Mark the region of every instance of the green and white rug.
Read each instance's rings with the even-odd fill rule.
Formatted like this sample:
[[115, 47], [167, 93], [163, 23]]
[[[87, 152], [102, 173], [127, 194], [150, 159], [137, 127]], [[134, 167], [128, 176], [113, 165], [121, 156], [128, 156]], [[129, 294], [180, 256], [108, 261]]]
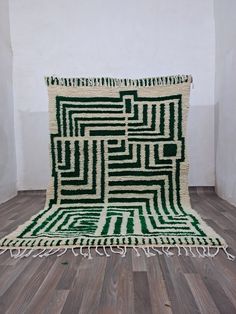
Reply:
[[88, 79], [47, 77], [49, 101], [51, 160], [51, 178], [45, 208], [23, 225], [0, 241], [2, 252], [9, 249], [14, 257], [32, 256], [46, 256], [56, 253], [60, 255], [70, 248], [76, 256], [79, 252], [91, 259], [91, 247], [100, 255], [113, 252], [125, 255], [127, 247], [133, 247], [138, 255], [141, 248], [148, 257], [155, 254], [181, 254], [203, 256], [215, 256], [220, 248], [224, 249], [229, 259], [234, 257], [227, 252], [225, 241], [209, 227], [190, 206], [188, 190], [188, 163], [186, 155], [186, 125], [188, 112], [190, 87], [192, 78], [188, 75], [133, 80], [127, 79], [96, 78]]

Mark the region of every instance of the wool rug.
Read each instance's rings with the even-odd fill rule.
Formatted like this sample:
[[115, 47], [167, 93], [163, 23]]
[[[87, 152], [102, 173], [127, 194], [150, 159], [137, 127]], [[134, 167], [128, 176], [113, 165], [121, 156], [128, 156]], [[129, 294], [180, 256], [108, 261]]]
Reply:
[[141, 248], [148, 257], [157, 254], [171, 255], [175, 253], [196, 256], [215, 256], [221, 247], [226, 253], [229, 259], [234, 259], [227, 251], [225, 241], [208, 226], [190, 206], [188, 190], [188, 160], [186, 154], [186, 130], [190, 89], [192, 78], [190, 74], [174, 76], [132, 80], [128, 79], [96, 78], [67, 78], [47, 77], [46, 82], [48, 87], [49, 103], [51, 170], [51, 176], [45, 208], [16, 230], [0, 241], [2, 252], [9, 250], [13, 257], [30, 256], [46, 256], [56, 253], [60, 255], [70, 248], [76, 256], [80, 253], [91, 258], [91, 248], [95, 248], [97, 254], [109, 256], [110, 251], [125, 256], [127, 246], [133, 248], [139, 254]]

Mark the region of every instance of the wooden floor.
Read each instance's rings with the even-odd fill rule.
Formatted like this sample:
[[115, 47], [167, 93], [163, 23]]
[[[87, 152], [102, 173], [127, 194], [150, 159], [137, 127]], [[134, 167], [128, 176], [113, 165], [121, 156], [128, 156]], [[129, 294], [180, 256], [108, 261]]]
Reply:
[[[74, 314], [72, 313], [91, 314], [95, 313], [100, 314], [143, 314], [158, 313], [190, 314], [199, 313], [214, 314], [218, 313], [231, 314], [236, 313], [236, 262], [230, 262], [222, 252], [213, 259], [203, 258], [157, 256], [149, 258], [143, 256], [137, 257], [129, 250], [125, 259], [115, 254], [108, 258], [95, 256], [91, 261], [68, 253], [60, 257], [50, 256], [46, 258], [37, 258], [11, 259], [7, 253], [0, 256], [0, 313], [53, 313]], [[193, 188], [190, 192], [193, 206], [207, 222], [211, 226], [224, 237], [231, 249], [231, 253], [236, 254], [236, 208], [216, 196], [212, 188]], [[1, 237], [14, 229], [43, 207], [45, 200], [44, 193], [21, 193], [16, 197], [0, 206], [0, 233]]]

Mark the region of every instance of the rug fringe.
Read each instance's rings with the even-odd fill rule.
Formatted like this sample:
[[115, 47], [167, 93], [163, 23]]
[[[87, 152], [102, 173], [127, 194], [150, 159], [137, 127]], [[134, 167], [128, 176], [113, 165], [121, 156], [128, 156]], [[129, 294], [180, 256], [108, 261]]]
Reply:
[[165, 86], [169, 85], [186, 83], [188, 82], [193, 83], [192, 75], [175, 75], [173, 76], [166, 76], [147, 78], [138, 79], [114, 78], [107, 77], [95, 78], [67, 78], [52, 76], [46, 76], [45, 79], [47, 86], [61, 86], [82, 87], [94, 87], [98, 86], [111, 87], [150, 87], [163, 85]]
[[142, 250], [147, 258], [152, 257], [158, 255], [164, 255], [168, 257], [176, 255], [178, 256], [182, 255], [186, 256], [204, 258], [206, 257], [211, 258], [215, 257], [220, 251], [221, 248], [226, 255], [227, 259], [233, 261], [235, 260], [235, 256], [229, 253], [227, 246], [223, 247], [219, 247], [189, 246], [188, 247], [184, 246], [177, 245], [173, 246], [152, 246], [104, 246], [86, 246], [62, 248], [40, 249], [24, 248], [20, 249], [14, 248], [10, 248], [4, 249], [0, 251], [0, 255], [9, 252], [12, 259], [19, 259], [31, 256], [32, 258], [40, 257], [38, 258], [47, 257], [51, 255], [55, 255], [59, 257], [65, 254], [69, 251], [71, 251], [75, 257], [76, 256], [80, 255], [85, 258], [89, 259], [93, 258], [92, 254], [92, 250], [96, 255], [109, 257], [113, 254], [118, 254], [122, 257], [125, 257], [127, 253], [127, 248], [132, 248], [137, 257], [141, 256]]

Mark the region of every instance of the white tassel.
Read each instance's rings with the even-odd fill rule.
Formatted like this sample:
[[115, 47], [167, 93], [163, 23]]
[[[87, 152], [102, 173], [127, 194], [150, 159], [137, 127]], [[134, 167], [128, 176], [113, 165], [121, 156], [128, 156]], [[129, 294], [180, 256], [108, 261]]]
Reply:
[[[184, 254], [181, 254], [181, 247], [185, 252], [185, 256], [189, 256], [202, 258], [207, 257], [214, 257], [220, 252], [220, 248], [224, 248], [223, 249], [228, 259], [232, 261], [235, 260], [235, 256], [231, 254], [227, 251], [228, 247], [220, 247], [215, 247], [215, 252], [211, 253], [211, 249], [214, 249], [214, 247], [209, 247], [201, 246], [197, 247], [193, 246], [181, 246], [176, 244], [175, 246], [178, 250], [177, 255], [179, 256]], [[9, 250], [11, 258], [20, 258], [27, 257], [31, 255], [34, 257], [47, 257], [56, 253], [59, 252], [58, 257], [66, 253], [68, 248], [61, 249], [63, 248], [51, 249], [42, 249], [37, 253], [32, 255], [35, 249], [19, 249], [14, 248], [10, 249], [6, 249], [0, 251], [0, 255], [4, 254], [5, 252]], [[132, 247], [136, 254], [136, 256], [140, 256], [138, 249], [142, 249], [147, 257], [155, 256], [156, 254], [151, 251], [151, 249], [156, 252], [160, 255], [164, 254], [169, 257], [175, 254], [170, 251], [171, 246], [164, 247], [164, 245], [159, 248], [153, 246], [149, 247], [144, 247], [134, 246]], [[127, 246], [114, 246], [110, 245], [110, 251], [115, 254], [119, 254], [123, 257], [125, 257], [127, 252]], [[86, 246], [79, 247], [79, 251], [81, 255], [89, 259], [93, 259], [90, 246], [87, 247], [88, 252], [83, 252], [83, 250]], [[99, 255], [108, 257], [112, 256], [107, 252], [106, 246], [102, 246], [104, 254], [98, 250], [98, 246], [96, 246], [94, 251]], [[76, 250], [76, 248], [70, 248], [74, 256], [78, 256], [79, 254]], [[195, 248], [197, 255], [193, 252], [192, 248]]]
[[136, 257], [137, 255], [139, 258], [140, 254], [137, 249], [138, 248], [134, 247], [133, 248], [136, 253]]
[[160, 255], [163, 255], [163, 252], [154, 247], [151, 248], [155, 251]]
[[206, 252], [205, 256], [210, 257], [212, 257], [210, 253], [210, 247], [208, 247], [206, 248]]
[[168, 256], [168, 255], [164, 249], [163, 245], [161, 248], [163, 253]]
[[61, 250], [59, 247], [58, 249], [54, 250], [56, 249], [51, 249], [49, 252], [45, 253], [45, 256], [49, 256], [55, 254]]
[[189, 256], [189, 253], [186, 247], [183, 246], [182, 248], [185, 250], [185, 256]]
[[210, 253], [210, 247], [208, 247], [208, 256], [211, 257], [215, 257], [219, 252], [220, 248], [218, 247], [216, 248], [216, 252], [212, 253]]
[[183, 255], [181, 254], [180, 245], [179, 247], [176, 243], [176, 246], [178, 250], [178, 256]]
[[19, 253], [12, 257], [14, 258], [18, 258], [19, 257], [23, 254], [24, 254], [26, 250], [24, 248], [22, 252], [20, 248], [19, 251]]
[[156, 254], [151, 252], [150, 249], [150, 247], [147, 247], [147, 251], [150, 257], [151, 256], [156, 256]]
[[107, 252], [105, 246], [103, 246], [104, 254], [105, 252], [106, 257], [110, 257], [110, 256]]
[[151, 256], [148, 251], [147, 251], [145, 247], [142, 247], [142, 251], [143, 250], [145, 254], [148, 258], [151, 257]]
[[119, 246], [116, 247], [121, 250], [121, 255], [124, 255], [124, 251], [125, 252], [123, 248]]
[[105, 255], [104, 254], [98, 251], [98, 247], [96, 245], [95, 249], [96, 253], [101, 256]]
[[24, 249], [20, 254], [15, 257], [16, 258], [20, 258], [24, 257], [24, 255], [27, 250], [28, 249]]
[[236, 260], [235, 259], [235, 256], [229, 253], [227, 250], [228, 247], [223, 247], [223, 249], [227, 256], [227, 260], [228, 259], [232, 261]]
[[72, 252], [74, 255], [74, 256], [78, 256], [80, 254], [76, 252], [74, 248], [71, 248]]
[[192, 257], [196, 257], [196, 254], [193, 253], [192, 248], [193, 247], [189, 247], [190, 252], [192, 255]]
[[13, 251], [14, 249], [11, 249], [10, 252], [10, 256], [14, 258], [16, 258], [20, 253], [20, 249], [15, 249], [15, 250], [18, 252], [14, 254]]
[[91, 259], [89, 260], [93, 259], [92, 255], [91, 254], [91, 249], [92, 248], [88, 247], [88, 259]]
[[88, 257], [88, 253], [83, 253], [83, 251], [82, 251], [84, 246], [81, 246], [80, 249], [80, 253], [83, 257], [87, 258], [85, 257]]
[[166, 252], [168, 255], [169, 256], [173, 256], [174, 254], [174, 253], [169, 251], [170, 249], [170, 247], [167, 247]]
[[170, 252], [169, 251], [170, 247], [168, 247], [165, 249], [162, 245], [162, 252], [165, 253], [166, 256], [168, 257], [174, 255], [174, 253]]
[[126, 255], [127, 249], [125, 245], [124, 247], [124, 251], [122, 255], [121, 256], [121, 257], [125, 257]]
[[196, 247], [196, 251], [197, 251], [199, 256], [197, 257], [201, 258], [204, 258], [205, 257], [204, 252], [203, 250], [203, 253], [200, 252], [198, 247]]
[[29, 257], [34, 250], [35, 249], [30, 249], [32, 250], [28, 250], [30, 251], [26, 254], [25, 253], [25, 257]]
[[45, 252], [44, 256], [46, 256], [46, 257], [52, 254], [49, 253], [53, 252], [54, 254], [53, 250], [54, 252], [54, 249], [51, 249], [47, 252]]
[[48, 250], [48, 252], [46, 248], [45, 252], [44, 252], [37, 256], [41, 257], [39, 258], [46, 257], [47, 256], [47, 253], [51, 251], [52, 250]]
[[110, 245], [110, 249], [112, 253], [118, 254], [122, 255], [123, 251], [124, 250], [119, 251], [121, 250], [117, 251], [116, 252], [112, 246], [111, 246]]
[[117, 247], [119, 250], [120, 248], [120, 254], [123, 255], [125, 254], [125, 251], [122, 247], [118, 246]]
[[38, 257], [38, 256], [46, 251], [46, 249], [44, 249], [42, 250], [36, 254], [33, 255], [33, 258]]
[[203, 247], [203, 253], [204, 257], [208, 257], [207, 251], [206, 247]]
[[61, 253], [57, 254], [57, 257], [59, 257], [66, 253], [67, 252], [67, 248], [65, 248]]

